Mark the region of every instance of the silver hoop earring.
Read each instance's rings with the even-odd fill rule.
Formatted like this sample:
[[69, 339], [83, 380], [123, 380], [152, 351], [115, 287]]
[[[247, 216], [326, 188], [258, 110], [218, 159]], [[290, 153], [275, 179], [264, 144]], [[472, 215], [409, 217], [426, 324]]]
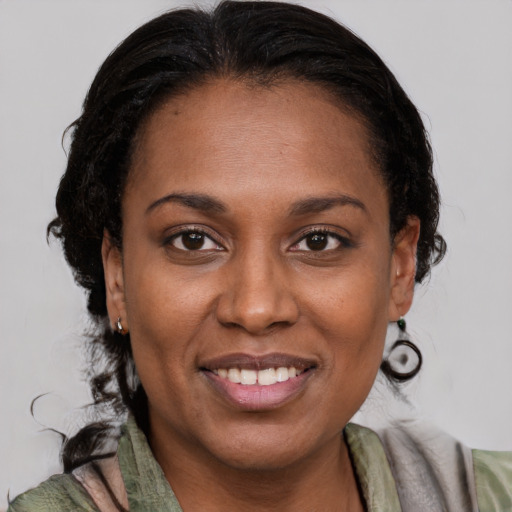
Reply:
[[405, 381], [410, 379], [417, 375], [421, 368], [422, 364], [422, 356], [420, 351], [415, 344], [405, 337], [406, 329], [406, 324], [405, 319], [400, 318], [397, 323], [400, 333], [399, 339], [394, 343], [386, 359], [382, 362], [381, 367], [382, 371], [389, 377], [398, 381]]

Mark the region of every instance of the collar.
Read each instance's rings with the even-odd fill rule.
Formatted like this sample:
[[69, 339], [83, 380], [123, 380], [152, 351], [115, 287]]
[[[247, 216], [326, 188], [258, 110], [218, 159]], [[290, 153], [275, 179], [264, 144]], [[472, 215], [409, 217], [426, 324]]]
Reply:
[[[152, 453], [145, 435], [137, 426], [134, 418], [130, 416], [123, 427], [118, 449], [119, 464], [125, 485], [131, 512], [146, 512], [151, 509], [163, 512], [183, 512], [176, 497], [163, 472]], [[360, 489], [368, 512], [400, 512], [401, 510], [395, 484], [388, 461], [379, 438], [373, 431], [355, 424], [348, 424], [344, 430], [344, 434]]]

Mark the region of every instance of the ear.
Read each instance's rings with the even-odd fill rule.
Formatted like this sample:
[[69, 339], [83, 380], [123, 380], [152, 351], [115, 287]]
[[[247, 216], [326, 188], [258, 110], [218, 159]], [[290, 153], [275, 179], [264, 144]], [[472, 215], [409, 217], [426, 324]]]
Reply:
[[405, 227], [397, 233], [394, 239], [392, 258], [390, 273], [390, 280], [391, 290], [388, 315], [390, 321], [395, 321], [406, 314], [410, 308], [413, 300], [415, 282], [417, 245], [420, 232], [420, 220], [415, 216], [409, 216]]
[[120, 250], [113, 244], [109, 233], [105, 229], [102, 244], [102, 257], [106, 290], [106, 298], [107, 308], [111, 326], [115, 329], [117, 319], [121, 318], [122, 324], [125, 330], [129, 329], [126, 311], [123, 271], [122, 258]]

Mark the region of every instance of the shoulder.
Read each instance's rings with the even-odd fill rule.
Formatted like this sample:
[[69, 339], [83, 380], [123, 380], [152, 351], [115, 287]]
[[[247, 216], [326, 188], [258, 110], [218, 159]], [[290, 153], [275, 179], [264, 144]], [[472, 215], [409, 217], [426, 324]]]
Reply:
[[57, 512], [81, 511], [94, 512], [98, 511], [89, 495], [73, 475], [67, 474], [53, 475], [47, 480], [36, 487], [20, 495], [10, 504], [7, 512], [44, 512], [48, 511]]
[[472, 450], [475, 475], [476, 491], [481, 512], [489, 512], [498, 510], [505, 511], [512, 511], [512, 452], [498, 452], [494, 451]]
[[391, 469], [403, 510], [425, 511], [438, 510], [457, 510], [487, 512], [512, 512], [512, 452], [496, 452], [470, 449], [454, 438], [426, 422], [408, 421], [377, 431], [371, 436], [367, 429], [362, 429], [358, 436], [373, 437], [373, 444], [376, 435], [385, 453]]

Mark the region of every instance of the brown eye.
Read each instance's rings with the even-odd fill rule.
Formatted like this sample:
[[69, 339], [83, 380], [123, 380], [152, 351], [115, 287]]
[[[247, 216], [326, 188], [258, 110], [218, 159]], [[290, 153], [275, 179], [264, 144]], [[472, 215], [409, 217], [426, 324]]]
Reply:
[[353, 247], [350, 241], [344, 237], [334, 232], [328, 231], [313, 231], [306, 234], [296, 243], [289, 248], [293, 252], [326, 252], [339, 249]]
[[199, 231], [186, 231], [173, 236], [170, 241], [170, 244], [177, 249], [184, 251], [215, 250], [222, 250], [223, 248], [207, 235]]
[[184, 247], [189, 250], [197, 250], [202, 248], [204, 244], [205, 239], [205, 235], [201, 233], [194, 232], [190, 232], [182, 235], [182, 242]]
[[309, 235], [305, 238], [306, 244], [309, 249], [313, 251], [318, 251], [322, 250], [326, 248], [328, 244], [328, 235], [324, 233], [314, 233]]

